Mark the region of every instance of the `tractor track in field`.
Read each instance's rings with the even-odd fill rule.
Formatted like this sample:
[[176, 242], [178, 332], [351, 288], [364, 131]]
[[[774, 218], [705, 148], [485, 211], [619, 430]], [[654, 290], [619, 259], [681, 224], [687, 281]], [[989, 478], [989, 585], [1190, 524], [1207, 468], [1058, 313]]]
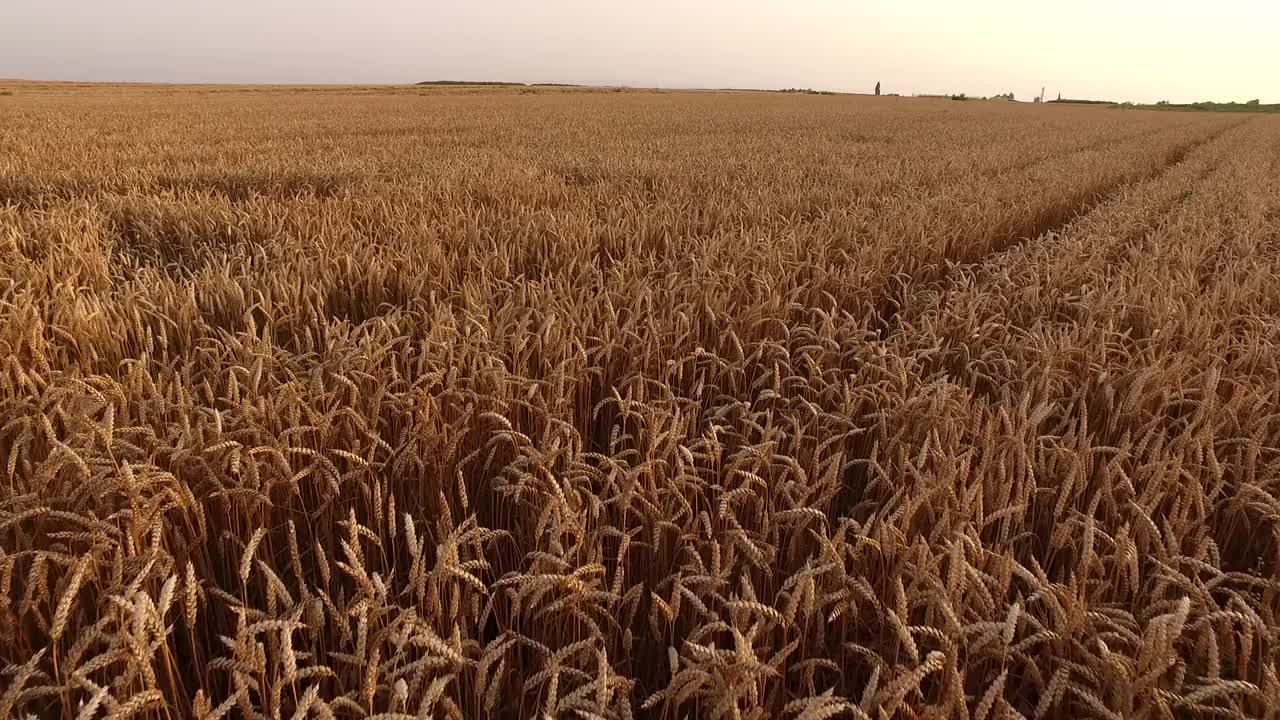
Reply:
[[[1194, 152], [1212, 144], [1228, 132], [1250, 122], [1246, 119], [1219, 128], [1201, 138], [1170, 148], [1162, 164], [1139, 176], [1122, 177], [1095, 189], [1080, 193], [1051, 208], [1045, 209], [1025, 218], [1007, 231], [994, 234], [984, 243], [988, 250], [979, 256], [960, 261], [952, 257], [945, 257], [906, 278], [895, 278], [890, 286], [883, 289], [873, 306], [878, 318], [880, 340], [889, 340], [902, 330], [901, 313], [909, 296], [924, 287], [941, 287], [953, 276], [986, 264], [993, 259], [1031, 243], [1049, 242], [1058, 236], [1071, 224], [1102, 206], [1123, 196], [1128, 190], [1153, 181], [1171, 172], [1185, 162]], [[1160, 214], [1166, 214], [1180, 202], [1176, 197]]]

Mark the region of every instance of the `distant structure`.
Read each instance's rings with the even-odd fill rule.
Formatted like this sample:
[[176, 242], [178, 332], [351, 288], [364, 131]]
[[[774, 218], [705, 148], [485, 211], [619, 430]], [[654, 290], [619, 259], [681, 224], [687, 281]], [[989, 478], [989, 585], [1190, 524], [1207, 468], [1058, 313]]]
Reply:
[[880, 96], [881, 94], [881, 85], [879, 81], [878, 81], [875, 86], [875, 91], [874, 91], [876, 96]]
[[1061, 102], [1062, 101], [1062, 97], [1061, 92], [1059, 92], [1057, 97], [1057, 101]]

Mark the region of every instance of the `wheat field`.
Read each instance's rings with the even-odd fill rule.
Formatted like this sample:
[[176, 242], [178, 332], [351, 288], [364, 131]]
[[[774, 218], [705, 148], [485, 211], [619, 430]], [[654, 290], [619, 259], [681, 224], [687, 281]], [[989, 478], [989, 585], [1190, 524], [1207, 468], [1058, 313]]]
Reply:
[[908, 99], [739, 93], [473, 89], [112, 87], [6, 83], [0, 119], [0, 718], [802, 718], [1280, 718], [1280, 122], [1270, 118]]

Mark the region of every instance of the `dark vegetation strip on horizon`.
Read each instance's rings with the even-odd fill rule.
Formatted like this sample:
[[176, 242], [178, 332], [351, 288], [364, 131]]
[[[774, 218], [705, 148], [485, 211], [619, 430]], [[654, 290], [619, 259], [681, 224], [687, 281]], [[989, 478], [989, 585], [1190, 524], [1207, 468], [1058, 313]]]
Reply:
[[1191, 103], [1175, 103], [1161, 102], [1154, 104], [1145, 104], [1123, 103], [1113, 106], [1122, 109], [1138, 109], [1168, 111], [1219, 112], [1280, 113], [1280, 103], [1263, 104], [1256, 101], [1245, 103], [1230, 102], [1226, 103], [1206, 101]]
[[530, 83], [499, 81], [476, 81], [454, 80], [435, 80], [433, 81], [422, 81], [414, 84], [418, 86], [485, 86], [508, 87], [590, 87], [585, 85], [570, 83]]

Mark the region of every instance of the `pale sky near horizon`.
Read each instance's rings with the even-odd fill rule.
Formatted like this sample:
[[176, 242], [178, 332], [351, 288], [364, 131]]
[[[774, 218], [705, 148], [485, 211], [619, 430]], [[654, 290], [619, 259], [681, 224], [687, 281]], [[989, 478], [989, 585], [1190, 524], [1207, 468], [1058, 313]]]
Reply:
[[993, 94], [1010, 91], [1027, 101], [1046, 86], [1049, 97], [1178, 102], [1201, 100], [1280, 102], [1280, 2], [1273, 0], [1084, 0], [1050, 3], [1015, 0], [868, 2], [860, 0], [706, 0], [696, 3], [671, 0], [470, 0], [450, 3], [420, 0], [6, 0], [0, 18], [0, 78], [113, 81], [268, 83], [404, 83], [434, 79], [493, 80], [674, 87], [792, 87], [867, 92], [880, 80], [885, 92]]

